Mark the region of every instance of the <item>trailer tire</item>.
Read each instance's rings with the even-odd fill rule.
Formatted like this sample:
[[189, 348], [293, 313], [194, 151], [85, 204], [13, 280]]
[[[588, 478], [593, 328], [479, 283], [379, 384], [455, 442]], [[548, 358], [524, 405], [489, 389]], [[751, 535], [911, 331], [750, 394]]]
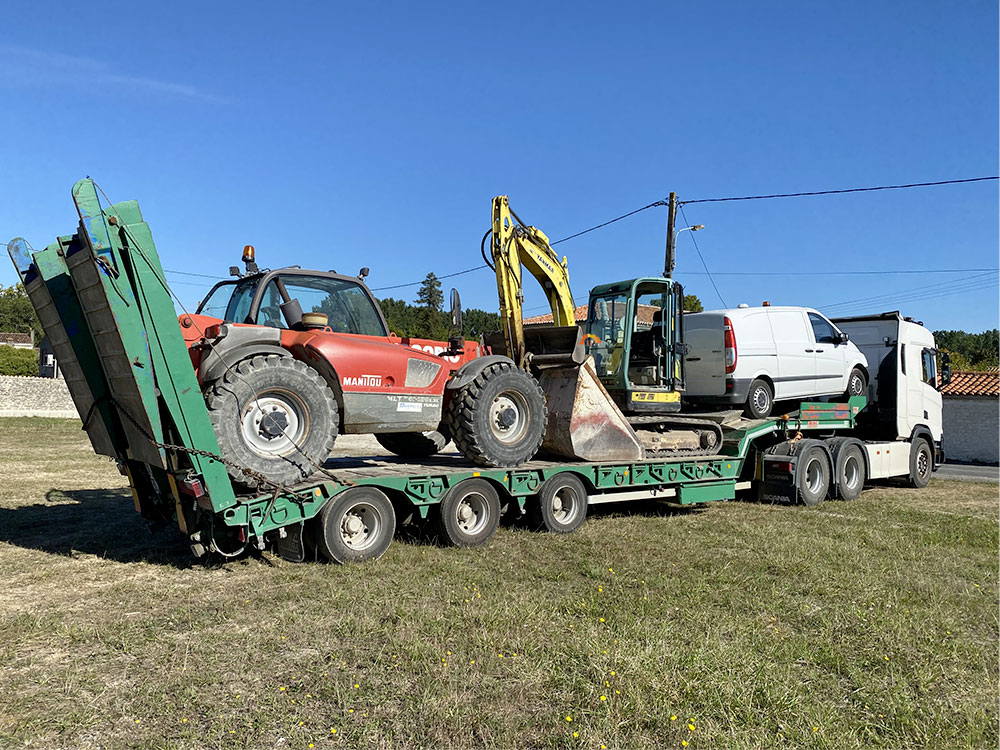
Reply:
[[804, 506], [816, 506], [825, 499], [830, 487], [831, 469], [828, 454], [820, 444], [814, 444], [804, 448], [798, 456], [796, 481], [798, 498]]
[[435, 431], [419, 432], [385, 433], [374, 434], [377, 442], [388, 451], [403, 458], [426, 458], [442, 451], [450, 440], [446, 428], [442, 427]]
[[396, 520], [393, 505], [384, 493], [373, 487], [357, 486], [348, 489], [335, 496], [324, 506], [317, 519], [316, 542], [320, 552], [329, 561], [340, 564], [378, 559], [387, 551], [395, 534]]
[[528, 373], [519, 369], [511, 362], [498, 362], [485, 368], [473, 380], [456, 391], [448, 406], [446, 424], [460, 452], [477, 466], [506, 467], [519, 465], [531, 459], [541, 445], [547, 417], [544, 395], [537, 381]]
[[848, 443], [840, 448], [836, 455], [836, 483], [838, 499], [848, 501], [856, 499], [863, 492], [866, 476], [866, 464], [861, 446], [855, 443]]
[[555, 475], [546, 480], [537, 496], [529, 499], [527, 508], [530, 522], [534, 528], [546, 530], [553, 533], [567, 534], [577, 530], [586, 519], [588, 498], [585, 484], [573, 472], [564, 472]]
[[927, 440], [923, 438], [915, 438], [911, 444], [909, 464], [909, 475], [908, 479], [910, 486], [919, 489], [926, 487], [930, 481], [933, 470], [933, 452]]
[[437, 520], [442, 543], [452, 546], [465, 547], [477, 547], [486, 544], [496, 532], [500, 519], [500, 501], [498, 492], [488, 480], [472, 478], [458, 483], [448, 491], [439, 503]]
[[[258, 355], [238, 363], [205, 390], [205, 400], [222, 456], [237, 465], [258, 472], [279, 485], [294, 484], [317, 470], [330, 454], [338, 431], [338, 409], [336, 400], [327, 383], [316, 370], [296, 359], [274, 355]], [[253, 490], [258, 484], [237, 468], [226, 466], [233, 483]]]
[[762, 419], [770, 416], [774, 403], [774, 395], [772, 387], [764, 380], [759, 378], [753, 380], [749, 388], [744, 410], [744, 414], [751, 419]]

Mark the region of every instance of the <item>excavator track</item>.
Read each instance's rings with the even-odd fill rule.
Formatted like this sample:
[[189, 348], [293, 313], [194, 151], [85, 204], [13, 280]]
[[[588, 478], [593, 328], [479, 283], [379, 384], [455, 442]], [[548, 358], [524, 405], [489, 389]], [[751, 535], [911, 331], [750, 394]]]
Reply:
[[723, 443], [722, 427], [717, 422], [704, 418], [660, 415], [631, 415], [626, 417], [629, 424], [635, 429], [647, 430], [651, 428], [660, 433], [667, 434], [674, 430], [692, 431], [698, 434], [702, 446], [697, 448], [685, 447], [658, 449], [644, 445], [646, 458], [692, 457], [717, 454]]

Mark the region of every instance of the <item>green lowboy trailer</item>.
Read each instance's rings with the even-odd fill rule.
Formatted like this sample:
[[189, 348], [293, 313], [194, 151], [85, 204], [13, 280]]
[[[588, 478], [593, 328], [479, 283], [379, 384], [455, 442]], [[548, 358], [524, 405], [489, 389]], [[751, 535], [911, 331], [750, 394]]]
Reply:
[[72, 188], [79, 219], [77, 230], [36, 252], [21, 238], [7, 246], [47, 334], [95, 452], [113, 458], [130, 482], [136, 509], [147, 518], [173, 521], [186, 536], [196, 557], [236, 556], [251, 548], [273, 549], [289, 561], [324, 558], [341, 563], [378, 558], [388, 549], [398, 525], [422, 518], [437, 521], [444, 543], [474, 547], [490, 540], [503, 513], [528, 515], [551, 532], [564, 533], [578, 529], [592, 504], [652, 498], [683, 505], [733, 499], [742, 491], [764, 500], [813, 505], [827, 498], [856, 498], [868, 478], [907, 475], [916, 486], [925, 485], [934, 466], [928, 438], [918, 434], [875, 442], [865, 439], [862, 419], [867, 397], [853, 396], [845, 403], [804, 403], [788, 415], [751, 421], [732, 414], [716, 414], [725, 438], [714, 455], [686, 455], [632, 462], [587, 462], [537, 459], [511, 469], [478, 468], [457, 454], [445, 454], [417, 462], [391, 457], [319, 459], [312, 477], [287, 487], [245, 469], [248, 482], [234, 485], [222, 458], [152, 236], [136, 202], [107, 203], [92, 180], [84, 179]]

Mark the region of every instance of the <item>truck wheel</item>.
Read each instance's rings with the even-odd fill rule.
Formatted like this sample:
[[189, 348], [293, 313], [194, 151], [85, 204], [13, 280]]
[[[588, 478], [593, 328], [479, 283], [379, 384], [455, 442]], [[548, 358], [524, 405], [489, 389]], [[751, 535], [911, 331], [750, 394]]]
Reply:
[[356, 486], [339, 493], [327, 503], [318, 516], [317, 545], [322, 555], [332, 562], [339, 563], [358, 562], [377, 559], [386, 552], [394, 536], [396, 525], [395, 513], [392, 504], [386, 495], [374, 487]]
[[798, 457], [798, 466], [797, 486], [799, 499], [804, 506], [816, 506], [825, 499], [829, 489], [831, 472], [829, 462], [825, 451], [818, 445], [808, 446]]
[[[206, 390], [206, 402], [222, 456], [243, 467], [259, 472], [272, 481], [283, 485], [292, 484], [316, 472], [332, 450], [338, 427], [337, 403], [326, 381], [312, 368], [294, 358], [269, 355], [243, 360]], [[253, 490], [257, 483], [238, 469], [227, 466], [227, 470], [234, 483]]]
[[534, 378], [511, 363], [501, 362], [487, 367], [471, 382], [456, 391], [448, 407], [446, 422], [457, 447], [466, 458], [479, 465], [497, 467], [515, 466], [532, 459], [541, 444], [546, 422], [546, 408], [542, 390]]
[[497, 530], [500, 518], [500, 502], [497, 490], [486, 480], [475, 478], [462, 481], [449, 490], [439, 503], [438, 522], [441, 540], [450, 546], [469, 547], [477, 547], [486, 544]]
[[925, 438], [916, 438], [911, 445], [909, 466], [909, 483], [912, 487], [920, 489], [926, 487], [930, 481], [933, 469], [933, 455], [930, 445]]
[[854, 396], [858, 396], [865, 395], [867, 391], [867, 383], [863, 372], [858, 368], [854, 368], [849, 375], [847, 389], [845, 393], [845, 399]]
[[764, 379], [755, 379], [750, 386], [744, 412], [747, 417], [754, 419], [761, 419], [769, 416], [773, 407], [773, 391], [770, 385]]
[[861, 447], [855, 444], [849, 444], [841, 449], [837, 457], [837, 486], [839, 499], [848, 501], [856, 499], [863, 491], [866, 474], [865, 463]]
[[450, 439], [442, 426], [439, 430], [419, 433], [384, 433], [376, 434], [375, 438], [381, 446], [393, 454], [405, 458], [425, 458], [440, 452], [448, 443]]
[[528, 506], [529, 520], [535, 528], [544, 528], [550, 532], [563, 534], [573, 532], [581, 526], [586, 518], [588, 497], [585, 485], [578, 477], [570, 472], [564, 472], [553, 476], [546, 481], [537, 497], [531, 499]]

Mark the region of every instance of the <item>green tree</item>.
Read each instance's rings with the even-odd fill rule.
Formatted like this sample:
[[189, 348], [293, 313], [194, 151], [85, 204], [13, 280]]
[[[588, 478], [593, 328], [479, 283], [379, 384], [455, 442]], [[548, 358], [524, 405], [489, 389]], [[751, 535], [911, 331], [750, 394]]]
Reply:
[[9, 287], [0, 286], [0, 332], [26, 333], [34, 331], [36, 344], [45, 335], [29, 298], [22, 285], [19, 283]]
[[429, 272], [421, 284], [417, 294], [416, 304], [420, 307], [435, 311], [440, 311], [443, 304], [443, 295], [440, 281], [433, 272]]
[[[983, 370], [997, 366], [1000, 349], [1000, 330], [994, 329], [974, 334], [959, 330], [950, 330], [934, 331], [933, 335], [939, 349], [948, 351], [952, 356], [952, 366], [954, 370], [964, 369]], [[958, 366], [959, 357], [964, 359], [963, 366]]]
[[702, 312], [704, 309], [703, 304], [697, 296], [693, 294], [685, 294], [683, 298], [683, 308], [684, 312], [693, 312], [691, 313]]
[[443, 303], [443, 295], [440, 282], [434, 273], [430, 271], [425, 278], [418, 291], [416, 302], [420, 309], [418, 330], [413, 335], [438, 340], [447, 339], [449, 328], [447, 317], [441, 310]]
[[17, 348], [5, 345], [0, 345], [0, 375], [29, 376], [39, 376], [39, 356], [37, 351], [33, 349]]

